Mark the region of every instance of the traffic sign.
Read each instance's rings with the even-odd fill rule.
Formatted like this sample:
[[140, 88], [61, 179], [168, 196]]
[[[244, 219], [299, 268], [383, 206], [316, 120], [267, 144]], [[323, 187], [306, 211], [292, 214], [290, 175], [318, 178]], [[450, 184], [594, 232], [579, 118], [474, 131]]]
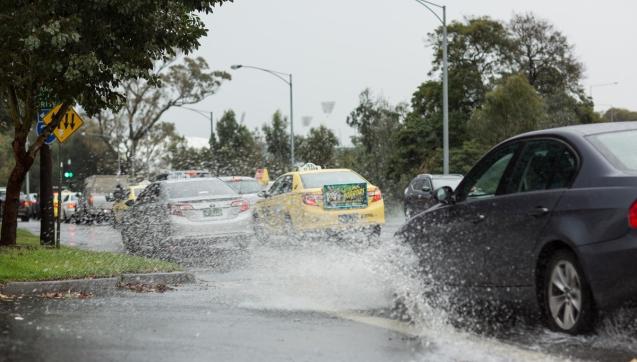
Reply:
[[[59, 142], [63, 143], [75, 132], [84, 124], [83, 120], [73, 107], [69, 107], [66, 113], [63, 117], [58, 125], [59, 126], [54, 129], [54, 133]], [[52, 122], [54, 118], [60, 110], [61, 104], [50, 111], [44, 118], [44, 123], [48, 125]]]
[[[42, 108], [38, 113], [38, 117], [36, 127], [36, 133], [38, 136], [42, 134], [46, 126], [44, 122], [44, 117], [52, 110], [49, 108]], [[48, 138], [45, 140], [45, 144], [49, 145], [53, 143], [56, 139], [56, 137], [54, 134], [50, 134]]]

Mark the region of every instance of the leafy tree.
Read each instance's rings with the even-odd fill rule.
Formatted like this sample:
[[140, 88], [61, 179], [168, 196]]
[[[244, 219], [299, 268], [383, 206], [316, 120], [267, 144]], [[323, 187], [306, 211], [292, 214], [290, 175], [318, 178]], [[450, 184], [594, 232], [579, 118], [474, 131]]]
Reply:
[[514, 61], [516, 66], [515, 71], [523, 73], [527, 78], [530, 84], [543, 95], [564, 91], [572, 93], [577, 93], [581, 91], [580, 83], [583, 72], [583, 64], [576, 57], [565, 35], [560, 32], [549, 22], [543, 19], [538, 19], [534, 14], [515, 14], [509, 25], [515, 45]]
[[[15, 164], [7, 184], [7, 197], [0, 236], [0, 245], [15, 245], [19, 194], [23, 181], [45, 139], [58, 124], [69, 106], [79, 102], [90, 115], [106, 108], [116, 109], [121, 103], [123, 96], [120, 86], [130, 79], [143, 78], [154, 84], [158, 77], [149, 71], [155, 61], [172, 56], [179, 50], [187, 53], [198, 47], [200, 38], [208, 33], [196, 12], [210, 12], [225, 0], [168, 0], [164, 1], [142, 0], [124, 2], [115, 0], [93, 1], [74, 1], [52, 0], [43, 5], [30, 2], [4, 2], [0, 12], [0, 91], [6, 101], [14, 131], [12, 147]], [[34, 123], [40, 103], [62, 103], [61, 110], [42, 135], [27, 149], [25, 143]]]
[[475, 139], [486, 145], [491, 146], [517, 134], [537, 129], [546, 119], [545, 105], [542, 99], [535, 89], [530, 85], [525, 76], [521, 75], [513, 75], [508, 77], [492, 91], [487, 94], [486, 99], [481, 108], [474, 113], [469, 126]]
[[188, 145], [187, 140], [182, 136], [177, 135], [170, 139], [162, 158], [163, 164], [166, 168], [174, 170], [201, 170], [210, 168], [211, 165], [212, 153], [209, 148], [203, 148], [199, 149]]
[[620, 108], [611, 108], [602, 114], [601, 121], [606, 122], [620, 122], [633, 121], [637, 121], [637, 112], [626, 109]]
[[334, 165], [336, 148], [339, 144], [338, 139], [332, 130], [322, 125], [317, 128], [311, 128], [307, 137], [303, 139], [298, 148], [298, 158], [302, 160], [326, 167], [330, 167]]
[[161, 63], [154, 72], [155, 76], [160, 80], [159, 84], [141, 78], [128, 81], [121, 87], [127, 99], [124, 106], [115, 111], [104, 110], [97, 116], [103, 138], [114, 152], [122, 152], [124, 156], [124, 172], [134, 177], [137, 169], [136, 163], [140, 163], [139, 167], [144, 167], [145, 161], [137, 156], [140, 150], [147, 155], [153, 153], [156, 143], [146, 141], [169, 136], [160, 128], [158, 133], [157, 125], [165, 112], [174, 107], [178, 107], [197, 103], [216, 92], [223, 81], [231, 78], [226, 72], [210, 71], [206, 61], [201, 57], [193, 59], [186, 57], [182, 63], [175, 64], [175, 59]]
[[[514, 45], [509, 35], [508, 30], [502, 22], [485, 17], [467, 17], [464, 22], [454, 21], [447, 28], [449, 43], [448, 49], [449, 81], [455, 86], [450, 88], [450, 109], [462, 108], [470, 112], [483, 102], [486, 91], [504, 74], [511, 71], [512, 61], [511, 55]], [[435, 53], [431, 75], [442, 72], [442, 28], [438, 27], [434, 33], [429, 34], [429, 42], [435, 46]], [[452, 96], [451, 92], [459, 92], [456, 96]], [[452, 97], [456, 102], [451, 102]]]
[[290, 161], [290, 141], [287, 121], [278, 110], [273, 116], [271, 124], [267, 124], [262, 127], [262, 129], [267, 147], [267, 151], [266, 162], [269, 167], [271, 178], [285, 173], [289, 169]]
[[220, 176], [228, 176], [237, 175], [242, 176], [249, 175], [253, 175], [261, 162], [261, 156], [260, 147], [256, 142], [250, 130], [244, 125], [237, 122], [235, 112], [231, 110], [225, 112], [221, 120], [217, 123], [216, 132], [217, 141], [213, 145], [212, 152], [215, 163], [214, 169], [216, 174]]
[[396, 177], [398, 173], [394, 165], [395, 155], [398, 146], [396, 142], [396, 134], [402, 129], [406, 111], [406, 105], [392, 106], [382, 98], [374, 98], [370, 90], [366, 89], [359, 95], [359, 104], [347, 119], [347, 124], [357, 129], [359, 135], [352, 139], [355, 146], [355, 165], [354, 169], [363, 174], [372, 182], [378, 185], [391, 200], [397, 200], [400, 191], [396, 187]]

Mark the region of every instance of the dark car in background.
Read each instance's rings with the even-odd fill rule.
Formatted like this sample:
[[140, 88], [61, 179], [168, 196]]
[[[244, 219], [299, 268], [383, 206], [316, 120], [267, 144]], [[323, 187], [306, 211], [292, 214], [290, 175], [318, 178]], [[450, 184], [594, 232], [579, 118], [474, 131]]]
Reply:
[[4, 187], [0, 187], [0, 216], [2, 216], [4, 209], [4, 204], [6, 197], [6, 188]]
[[40, 217], [40, 207], [37, 193], [30, 193], [26, 195], [26, 197], [29, 202], [29, 214], [30, 218], [35, 219], [39, 219]]
[[18, 218], [20, 218], [22, 222], [27, 222], [30, 220], [31, 214], [31, 203], [29, 199], [29, 196], [23, 193], [20, 193], [18, 209]]
[[432, 285], [448, 287], [456, 295], [453, 299], [456, 303], [492, 300], [529, 306], [540, 312], [547, 325], [554, 330], [575, 334], [586, 332], [593, 328], [598, 311], [614, 309], [637, 298], [637, 144], [637, 122], [626, 122], [575, 126], [534, 132], [512, 138], [495, 147], [472, 168], [454, 192], [449, 186], [436, 190], [435, 195], [440, 204], [412, 218], [396, 234], [410, 245], [419, 257], [424, 276], [430, 276]]
[[462, 175], [448, 174], [450, 175], [420, 174], [412, 180], [405, 190], [404, 195], [404, 211], [407, 219], [431, 207], [437, 203], [433, 194], [433, 190], [446, 186], [448, 186], [455, 190], [455, 189], [461, 181], [463, 177]]
[[129, 252], [162, 257], [170, 257], [171, 249], [185, 247], [189, 244], [206, 244], [227, 239], [236, 239], [239, 247], [245, 246], [245, 239], [253, 234], [252, 219], [249, 203], [228, 185], [217, 178], [187, 178], [155, 182], [146, 187], [140, 194], [134, 204], [126, 210], [121, 232], [123, 244]]

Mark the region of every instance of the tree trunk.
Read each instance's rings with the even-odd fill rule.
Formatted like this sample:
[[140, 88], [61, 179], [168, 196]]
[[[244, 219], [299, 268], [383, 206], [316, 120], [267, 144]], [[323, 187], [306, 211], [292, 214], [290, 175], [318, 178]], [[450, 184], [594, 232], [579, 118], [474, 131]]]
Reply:
[[54, 246], [55, 244], [54, 239], [55, 229], [53, 203], [52, 176], [52, 158], [50, 146], [45, 144], [40, 148], [40, 208], [41, 224], [40, 241], [41, 245]]
[[2, 225], [0, 233], [0, 246], [10, 246], [16, 244], [17, 220], [18, 206], [19, 206], [20, 190], [25, 179], [26, 173], [30, 166], [22, 164], [20, 159], [18, 158], [14, 167], [10, 175], [7, 187], [2, 220]]

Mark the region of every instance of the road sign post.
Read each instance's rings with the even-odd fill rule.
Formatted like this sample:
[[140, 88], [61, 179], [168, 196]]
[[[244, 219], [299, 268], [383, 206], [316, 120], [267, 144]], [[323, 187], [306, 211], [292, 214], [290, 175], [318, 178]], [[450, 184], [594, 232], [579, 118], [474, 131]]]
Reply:
[[[73, 134], [84, 124], [84, 120], [80, 116], [73, 107], [69, 107], [67, 111], [63, 116], [58, 125], [53, 132], [55, 136], [60, 143], [66, 142], [70, 137]], [[47, 113], [43, 120], [46, 125], [50, 124], [59, 112], [62, 105], [60, 104]]]
[[[63, 168], [61, 144], [67, 141], [77, 130], [83, 126], [84, 121], [73, 107], [69, 107], [66, 112], [62, 117], [57, 126], [53, 131], [53, 135], [58, 141], [58, 161], [59, 165], [57, 205], [57, 215], [55, 237], [55, 246], [59, 248], [60, 244], [62, 209], [62, 204]], [[42, 130], [48, 125], [52, 123], [60, 111], [62, 104], [60, 104], [48, 111], [42, 119], [44, 126]]]

